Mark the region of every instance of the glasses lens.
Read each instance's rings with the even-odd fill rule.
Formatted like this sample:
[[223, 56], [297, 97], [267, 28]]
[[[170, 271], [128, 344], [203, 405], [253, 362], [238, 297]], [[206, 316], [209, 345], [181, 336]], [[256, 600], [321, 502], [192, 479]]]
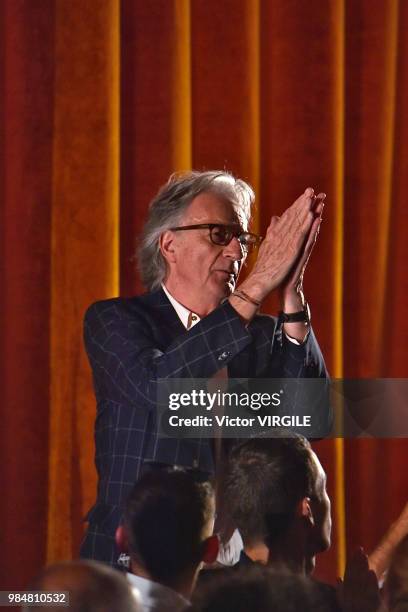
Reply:
[[236, 229], [221, 225], [213, 225], [210, 230], [210, 238], [214, 244], [225, 246], [229, 244], [234, 236], [239, 240], [242, 249], [245, 254], [253, 250], [261, 240], [257, 235], [247, 232], [240, 233]]
[[232, 231], [224, 226], [218, 225], [211, 228], [210, 233], [211, 240], [218, 245], [228, 245], [232, 238]]

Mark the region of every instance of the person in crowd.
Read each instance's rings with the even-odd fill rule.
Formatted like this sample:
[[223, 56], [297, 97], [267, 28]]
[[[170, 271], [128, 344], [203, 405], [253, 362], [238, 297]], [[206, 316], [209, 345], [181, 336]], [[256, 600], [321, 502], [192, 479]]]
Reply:
[[390, 612], [408, 612], [408, 534], [400, 542], [393, 555], [384, 585], [384, 609]]
[[158, 612], [162, 610], [177, 612], [187, 606], [195, 585], [198, 573], [204, 563], [214, 563], [218, 552], [218, 538], [213, 533], [215, 505], [214, 492], [210, 482], [202, 482], [200, 473], [171, 468], [155, 468], [143, 475], [133, 488], [126, 504], [123, 525], [119, 526], [116, 533], [118, 548], [130, 555], [130, 571], [127, 575], [130, 583], [140, 596], [144, 612]]
[[[97, 469], [99, 478], [97, 500], [85, 519], [90, 523], [81, 548], [81, 556], [116, 564], [118, 555], [113, 536], [122, 516], [124, 501], [146, 461], [197, 468], [204, 472], [215, 472], [221, 463], [222, 447], [208, 439], [165, 437], [160, 436], [158, 412], [158, 380], [172, 378], [325, 378], [327, 374], [323, 359], [310, 325], [310, 311], [303, 293], [303, 275], [320, 227], [325, 195], [308, 188], [280, 217], [273, 216], [264, 239], [250, 231], [251, 206], [255, 200], [253, 190], [247, 183], [223, 171], [191, 172], [171, 177], [151, 203], [138, 255], [141, 276], [148, 292], [137, 297], [108, 299], [94, 304], [86, 312], [84, 330], [86, 348], [92, 369], [97, 405], [95, 432]], [[258, 314], [263, 302], [277, 288], [282, 296], [282, 312], [279, 318]], [[259, 246], [258, 256], [248, 276], [238, 285], [239, 274], [249, 252]]]
[[[243, 442], [234, 448], [231, 454], [225, 484], [224, 499], [232, 520], [242, 536], [244, 547], [237, 567], [249, 566], [256, 562], [267, 565], [277, 571], [284, 571], [306, 576], [313, 572], [316, 554], [328, 549], [331, 542], [331, 504], [326, 488], [326, 475], [317, 456], [313, 451], [307, 439], [300, 435], [284, 432], [277, 438], [254, 438]], [[334, 611], [339, 609], [335, 589], [328, 585], [318, 582], [317, 586]]]
[[249, 439], [234, 448], [231, 454], [225, 485], [225, 503], [244, 541], [244, 549], [241, 554], [240, 565], [258, 561], [264, 564], [306, 575], [314, 570], [316, 554], [328, 549], [331, 541], [331, 516], [330, 501], [326, 488], [326, 475], [317, 456], [306, 439], [298, 434], [288, 437]]
[[255, 565], [251, 567], [245, 567], [236, 572], [223, 571], [198, 590], [194, 597], [192, 612], [333, 612], [331, 601], [327, 599], [314, 582], [304, 576], [287, 573], [277, 573], [266, 567]]
[[[141, 612], [142, 609], [130, 586], [124, 577], [117, 571], [101, 563], [93, 561], [67, 561], [51, 565], [42, 570], [31, 586], [31, 590], [51, 592], [57, 594], [65, 593], [69, 599], [69, 606], [62, 607], [62, 605], [47, 603], [47, 610], [55, 612], [67, 609], [71, 612]], [[23, 608], [23, 612], [31, 612], [38, 611], [38, 605], [33, 604]]]
[[[306, 439], [300, 435], [290, 434], [291, 437], [255, 438], [241, 442], [231, 453], [225, 483], [224, 499], [234, 523], [240, 531], [244, 544], [238, 567], [249, 566], [256, 562], [265, 564], [278, 571], [286, 570], [303, 575], [311, 575], [315, 566], [316, 555], [328, 549], [331, 541], [331, 507], [326, 488], [326, 474], [317, 456]], [[334, 610], [337, 603], [346, 612], [370, 612], [379, 606], [379, 584], [389, 568], [392, 555], [401, 541], [399, 552], [394, 559], [404, 550], [408, 550], [408, 544], [404, 538], [408, 533], [408, 504], [369, 556], [361, 548], [355, 551], [347, 561], [344, 580], [340, 582], [336, 599], [330, 586], [318, 583], [319, 588], [331, 602]], [[402, 562], [396, 561], [394, 567], [403, 567]], [[393, 576], [394, 569], [390, 566], [389, 575]]]
[[380, 582], [383, 583], [390, 564], [391, 559], [397, 547], [408, 534], [408, 502], [396, 520], [392, 522], [386, 533], [374, 550], [370, 555], [370, 568], [374, 570]]

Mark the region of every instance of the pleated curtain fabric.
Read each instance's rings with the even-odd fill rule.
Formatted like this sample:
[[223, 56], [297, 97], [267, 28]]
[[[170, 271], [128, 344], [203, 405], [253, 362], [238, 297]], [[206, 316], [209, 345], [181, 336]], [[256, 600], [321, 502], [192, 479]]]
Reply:
[[[408, 4], [397, 0], [88, 0], [4, 0], [0, 5], [1, 225], [1, 382], [0, 475], [2, 536], [0, 566], [2, 588], [24, 588], [43, 563], [76, 556], [83, 529], [82, 518], [95, 497], [96, 477], [93, 461], [93, 424], [95, 408], [90, 371], [82, 344], [82, 316], [92, 300], [142, 291], [133, 259], [149, 201], [173, 171], [226, 168], [252, 183], [258, 195], [252, 228], [264, 234], [273, 213], [279, 215], [308, 185], [328, 194], [322, 229], [305, 277], [305, 290], [312, 309], [314, 327], [333, 377], [407, 377], [408, 320], [406, 316], [408, 243], [405, 200], [408, 189], [408, 41]], [[336, 440], [314, 444], [328, 475], [333, 508], [333, 546], [318, 565], [318, 576], [331, 581], [342, 572], [347, 552], [360, 543], [370, 550], [406, 502], [407, 476], [394, 466], [403, 464], [407, 451], [406, 440]], [[278, 295], [264, 305], [268, 313], [278, 310]]]
[[[120, 222], [119, 189], [119, 4], [114, 0], [94, 0], [89, 3], [78, 0], [56, 3], [55, 26], [55, 52], [53, 170], [51, 244], [50, 375], [50, 429], [47, 558], [51, 560], [73, 555], [80, 544], [81, 524], [86, 508], [93, 503], [96, 490], [93, 463], [93, 424], [95, 413], [90, 374], [82, 343], [82, 317], [85, 309], [96, 296], [107, 297], [119, 292], [119, 230]], [[73, 531], [68, 525], [77, 525]]]

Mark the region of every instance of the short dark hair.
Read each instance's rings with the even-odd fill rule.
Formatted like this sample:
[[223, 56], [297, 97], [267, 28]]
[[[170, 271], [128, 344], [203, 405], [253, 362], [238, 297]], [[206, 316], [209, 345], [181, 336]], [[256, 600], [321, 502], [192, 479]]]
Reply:
[[312, 496], [316, 477], [312, 460], [311, 447], [308, 441], [299, 434], [286, 438], [254, 438], [241, 443], [233, 449], [230, 456], [225, 485], [225, 502], [232, 519], [238, 528], [246, 545], [261, 541], [270, 543], [284, 536], [295, 514], [297, 503], [305, 497]]
[[222, 571], [210, 581], [199, 588], [193, 598], [193, 605], [192, 612], [246, 612], [250, 610], [254, 612], [297, 612], [301, 610], [305, 612], [330, 612], [333, 608], [330, 600], [312, 580], [300, 575], [275, 573], [267, 567], [254, 564], [250, 567], [244, 567], [238, 571]]
[[181, 577], [184, 571], [198, 564], [201, 560], [204, 530], [214, 513], [214, 493], [210, 483], [200, 481], [192, 474], [180, 469], [155, 469], [145, 474], [134, 486], [127, 501], [124, 516], [124, 524], [128, 535], [129, 555], [147, 571], [153, 580], [171, 586]]

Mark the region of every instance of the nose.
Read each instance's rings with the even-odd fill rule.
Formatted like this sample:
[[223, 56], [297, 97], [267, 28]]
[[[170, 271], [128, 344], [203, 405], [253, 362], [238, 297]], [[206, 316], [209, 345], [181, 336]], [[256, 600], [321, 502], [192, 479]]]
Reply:
[[243, 247], [239, 241], [237, 237], [233, 237], [229, 244], [224, 247], [223, 251], [223, 255], [228, 258], [234, 261], [240, 261], [244, 259], [246, 254], [245, 253]]

